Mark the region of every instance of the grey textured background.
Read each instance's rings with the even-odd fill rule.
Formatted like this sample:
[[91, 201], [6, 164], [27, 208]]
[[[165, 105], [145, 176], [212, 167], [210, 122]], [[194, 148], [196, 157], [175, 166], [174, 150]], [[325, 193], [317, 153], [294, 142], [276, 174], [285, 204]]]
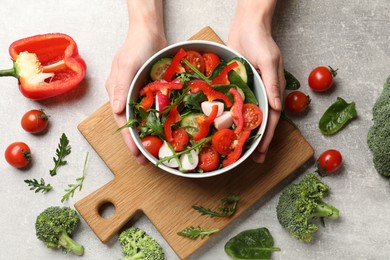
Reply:
[[[324, 179], [333, 189], [327, 201], [340, 209], [341, 216], [339, 220], [327, 223], [325, 228], [320, 227], [312, 244], [305, 244], [291, 237], [279, 224], [276, 218], [275, 209], [281, 189], [290, 182], [299, 180], [303, 174], [314, 170], [313, 160], [296, 174], [297, 179], [289, 179], [264, 198], [226, 229], [218, 234], [190, 259], [228, 259], [222, 248], [228, 239], [242, 230], [259, 227], [268, 227], [275, 239], [275, 245], [281, 247], [283, 251], [274, 253], [273, 259], [389, 259], [390, 190], [389, 181], [379, 176], [373, 167], [372, 158], [366, 143], [366, 135], [371, 122], [371, 108], [390, 72], [390, 2], [386, 0], [351, 0], [343, 1], [321, 0], [280, 0], [275, 15], [274, 36], [284, 55], [286, 69], [292, 72], [302, 83], [302, 90], [311, 96], [312, 102], [306, 114], [291, 117], [315, 150], [317, 157], [322, 151], [332, 148], [340, 150], [344, 157], [344, 168], [341, 174]], [[19, 93], [15, 79], [0, 78], [2, 95], [0, 120], [2, 136], [0, 140], [0, 151], [2, 155], [9, 142], [24, 141], [30, 145], [34, 158], [33, 166], [26, 172], [12, 169], [1, 157], [0, 222], [0, 259], [79, 259], [73, 255], [64, 255], [59, 251], [47, 249], [35, 237], [34, 225], [36, 216], [45, 208], [52, 205], [61, 205], [60, 200], [67, 183], [73, 183], [81, 174], [86, 152], [90, 153], [84, 188], [65, 204], [71, 206], [77, 201], [111, 180], [112, 176], [105, 165], [77, 130], [77, 125], [108, 100], [104, 87], [113, 56], [125, 37], [127, 22], [126, 1], [94, 0], [75, 0], [61, 1], [39, 0], [2, 0], [0, 11], [0, 68], [11, 67], [7, 48], [14, 40], [36, 34], [52, 32], [62, 32], [71, 35], [78, 44], [79, 50], [88, 65], [86, 80], [79, 88], [62, 96], [39, 102], [28, 100]], [[165, 1], [166, 32], [169, 43], [185, 40], [205, 26], [210, 25], [226, 43], [235, 7], [235, 0], [211, 1]], [[322, 137], [316, 125], [322, 113], [339, 96], [356, 103], [359, 117], [338, 134], [331, 137]], [[121, 259], [120, 247], [115, 238], [107, 245], [102, 244], [83, 221], [75, 239], [86, 247], [84, 259]], [[322, 94], [314, 93], [307, 86], [307, 76], [316, 65], [330, 65], [339, 69], [335, 86], [331, 91]], [[51, 115], [49, 131], [45, 135], [33, 136], [25, 133], [19, 125], [22, 114], [31, 108], [42, 108]], [[73, 149], [68, 158], [69, 165], [60, 169], [57, 177], [51, 178], [48, 174], [59, 138], [63, 132], [67, 134]], [[168, 260], [177, 257], [146, 217], [140, 214], [132, 223], [154, 236], [163, 246]], [[22, 180], [43, 177], [55, 187], [49, 194], [33, 194]]]

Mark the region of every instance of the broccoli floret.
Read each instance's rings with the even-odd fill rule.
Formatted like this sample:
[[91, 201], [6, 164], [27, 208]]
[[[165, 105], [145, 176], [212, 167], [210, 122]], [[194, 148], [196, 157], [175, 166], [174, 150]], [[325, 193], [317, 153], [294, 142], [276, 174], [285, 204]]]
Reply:
[[374, 165], [378, 173], [384, 176], [390, 177], [390, 99], [389, 101], [389, 105], [384, 105], [380, 110], [379, 108], [378, 113], [374, 119], [374, 124], [370, 128], [368, 132], [367, 139], [367, 143], [373, 154], [373, 159]]
[[389, 106], [390, 104], [390, 75], [387, 79], [382, 92], [380, 96], [377, 99], [373, 107], [372, 113], [373, 111], [373, 115], [374, 121], [376, 117], [382, 113], [379, 110], [384, 106]]
[[120, 233], [118, 240], [122, 248], [122, 252], [126, 255], [122, 260], [135, 260], [139, 259], [148, 260], [164, 260], [164, 253], [162, 248], [155, 239], [146, 234], [143, 230], [135, 227], [132, 227]]
[[301, 181], [297, 184], [294, 184], [284, 189], [280, 197], [276, 210], [278, 219], [281, 225], [289, 231], [292, 235], [298, 239], [306, 242], [310, 242], [314, 233], [318, 230], [318, 226], [310, 221], [317, 218], [322, 218], [337, 219], [339, 216], [339, 210], [336, 208], [322, 201], [322, 198], [328, 194], [330, 190], [329, 186], [322, 182], [316, 174], [310, 173]]
[[36, 234], [37, 238], [44, 242], [45, 245], [50, 248], [61, 248], [68, 252], [72, 252], [77, 255], [83, 255], [84, 251], [84, 247], [73, 240], [70, 236], [74, 230], [78, 225], [80, 221], [79, 217], [75, 210], [68, 207], [60, 207], [56, 206], [54, 207], [50, 207], [45, 210], [37, 217], [35, 225], [36, 229]]

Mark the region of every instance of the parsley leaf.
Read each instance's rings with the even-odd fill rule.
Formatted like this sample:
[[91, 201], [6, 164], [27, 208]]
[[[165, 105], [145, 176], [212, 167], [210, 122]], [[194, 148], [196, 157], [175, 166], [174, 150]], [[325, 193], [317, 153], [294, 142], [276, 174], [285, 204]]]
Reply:
[[50, 175], [52, 176], [56, 175], [57, 168], [59, 167], [67, 164], [67, 161], [63, 160], [63, 158], [71, 153], [71, 146], [69, 145], [69, 141], [65, 133], [63, 133], [60, 139], [60, 142], [57, 149], [56, 150], [56, 154], [57, 158], [53, 157], [53, 158], [55, 165], [53, 169], [51, 170], [50, 171]]
[[77, 189], [78, 187], [79, 191], [81, 191], [84, 179], [85, 179], [86, 163], [87, 165], [88, 157], [89, 153], [87, 153], [84, 163], [83, 172], [82, 176], [76, 179], [77, 183], [75, 184], [68, 184], [68, 188], [64, 190], [66, 192], [64, 196], [62, 197], [61, 202], [63, 202], [69, 199], [69, 197], [73, 197], [75, 192]]
[[203, 229], [203, 228], [199, 226], [196, 228], [192, 226], [191, 226], [177, 233], [179, 235], [187, 237], [193, 239], [199, 238], [200, 236], [202, 240], [205, 236], [209, 236], [219, 231], [219, 229]]
[[26, 183], [31, 187], [30, 190], [35, 190], [35, 194], [36, 193], [40, 192], [45, 193], [51, 190], [52, 188], [53, 187], [49, 184], [45, 184], [45, 182], [43, 178], [41, 178], [40, 183], [35, 179], [29, 180], [24, 180], [25, 184]]

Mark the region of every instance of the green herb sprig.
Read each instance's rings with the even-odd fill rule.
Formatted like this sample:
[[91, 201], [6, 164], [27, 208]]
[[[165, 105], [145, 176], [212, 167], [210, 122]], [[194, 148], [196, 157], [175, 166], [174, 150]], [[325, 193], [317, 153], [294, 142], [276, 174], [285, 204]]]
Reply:
[[66, 189], [65, 190], [66, 193], [64, 195], [61, 200], [61, 202], [67, 201], [70, 198], [68, 197], [73, 197], [76, 190], [79, 189], [79, 191], [81, 191], [84, 179], [85, 179], [86, 163], [87, 165], [88, 157], [89, 153], [87, 153], [84, 163], [83, 172], [82, 176], [76, 179], [77, 183], [75, 184], [68, 184], [68, 188]]
[[203, 228], [199, 226], [196, 228], [192, 226], [191, 226], [177, 233], [179, 235], [187, 237], [193, 239], [197, 239], [199, 236], [202, 239], [207, 236], [209, 236], [219, 231], [219, 229], [203, 229]]
[[69, 141], [64, 132], [60, 138], [60, 141], [56, 150], [56, 154], [57, 158], [53, 157], [53, 160], [55, 164], [54, 168], [51, 171], [50, 169], [50, 174], [51, 176], [55, 176], [57, 173], [58, 166], [59, 167], [67, 164], [67, 161], [64, 160], [65, 157], [71, 153], [71, 146], [69, 145]]
[[238, 203], [240, 199], [240, 195], [231, 195], [221, 199], [221, 205], [216, 211], [209, 209], [211, 208], [206, 208], [202, 206], [192, 206], [192, 208], [196, 210], [202, 214], [203, 215], [209, 215], [211, 218], [216, 217], [229, 217], [233, 215], [236, 211]]
[[26, 182], [30, 188], [30, 190], [34, 190], [36, 194], [37, 193], [40, 192], [45, 193], [51, 190], [52, 190], [53, 187], [49, 184], [46, 184], [43, 178], [42, 177], [39, 183], [36, 179], [28, 180], [30, 179], [24, 180], [25, 184]]

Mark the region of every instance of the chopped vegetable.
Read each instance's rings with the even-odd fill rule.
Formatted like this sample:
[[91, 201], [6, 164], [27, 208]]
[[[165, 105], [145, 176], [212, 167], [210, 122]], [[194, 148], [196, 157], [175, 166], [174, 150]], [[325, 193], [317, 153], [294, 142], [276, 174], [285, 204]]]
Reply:
[[280, 251], [280, 248], [274, 246], [274, 241], [272, 236], [267, 228], [263, 227], [263, 228], [252, 229], [243, 231], [229, 240], [225, 245], [224, 249], [228, 256], [229, 256], [233, 259], [261, 259], [263, 260], [270, 259], [274, 251]]
[[80, 222], [79, 216], [77, 215], [76, 211], [68, 207], [60, 207], [56, 206], [54, 207], [50, 207], [45, 210], [37, 217], [35, 225], [37, 238], [42, 241], [47, 247], [52, 248], [60, 248], [67, 252], [71, 252], [75, 254], [80, 256], [84, 254], [84, 247], [76, 242], [70, 237]]
[[173, 58], [173, 59], [170, 65], [166, 70], [164, 77], [164, 80], [169, 81], [171, 81], [176, 74], [179, 73], [184, 72], [184, 69], [180, 64], [182, 60], [187, 54], [185, 50], [181, 48], [176, 54]]
[[285, 188], [279, 198], [276, 210], [277, 217], [281, 225], [291, 233], [295, 237], [300, 240], [307, 242], [311, 241], [314, 233], [318, 230], [318, 226], [316, 224], [312, 223], [314, 219], [319, 218], [337, 219], [339, 216], [339, 210], [333, 206], [332, 206], [322, 201], [323, 197], [327, 195], [330, 190], [329, 186], [322, 182], [316, 174], [312, 173], [305, 176], [305, 178], [298, 183]]
[[229, 89], [229, 93], [233, 95], [234, 101], [234, 103], [230, 111], [236, 128], [234, 129], [235, 134], [240, 134], [243, 129], [244, 125], [243, 110], [243, 104], [244, 106], [243, 100], [241, 96], [238, 91], [234, 88]]
[[248, 139], [250, 135], [251, 130], [243, 130], [239, 135], [236, 143], [232, 152], [228, 154], [226, 159], [222, 162], [223, 166], [226, 167], [236, 162], [241, 156], [244, 146], [245, 143]]
[[118, 240], [121, 246], [123, 254], [125, 255], [121, 260], [137, 260], [135, 259], [144, 260], [164, 260], [164, 252], [162, 248], [156, 240], [147, 234], [142, 230], [136, 227], [132, 227], [128, 229], [121, 232], [118, 238]]
[[177, 233], [179, 235], [187, 237], [193, 239], [197, 239], [199, 236], [202, 239], [207, 236], [209, 236], [219, 231], [219, 229], [203, 229], [203, 228], [199, 226], [196, 228], [192, 226], [191, 226]]
[[57, 158], [53, 157], [53, 160], [55, 164], [54, 168], [51, 170], [50, 171], [50, 175], [53, 176], [57, 174], [57, 171], [58, 167], [62, 166], [67, 164], [67, 161], [63, 159], [71, 153], [71, 146], [69, 145], [69, 141], [64, 132], [60, 138], [60, 141], [56, 150], [56, 154]]
[[323, 135], [332, 135], [338, 132], [349, 123], [353, 119], [357, 118], [357, 113], [354, 102], [348, 103], [342, 98], [338, 97], [336, 101], [327, 109], [320, 119], [319, 124], [319, 128]]

